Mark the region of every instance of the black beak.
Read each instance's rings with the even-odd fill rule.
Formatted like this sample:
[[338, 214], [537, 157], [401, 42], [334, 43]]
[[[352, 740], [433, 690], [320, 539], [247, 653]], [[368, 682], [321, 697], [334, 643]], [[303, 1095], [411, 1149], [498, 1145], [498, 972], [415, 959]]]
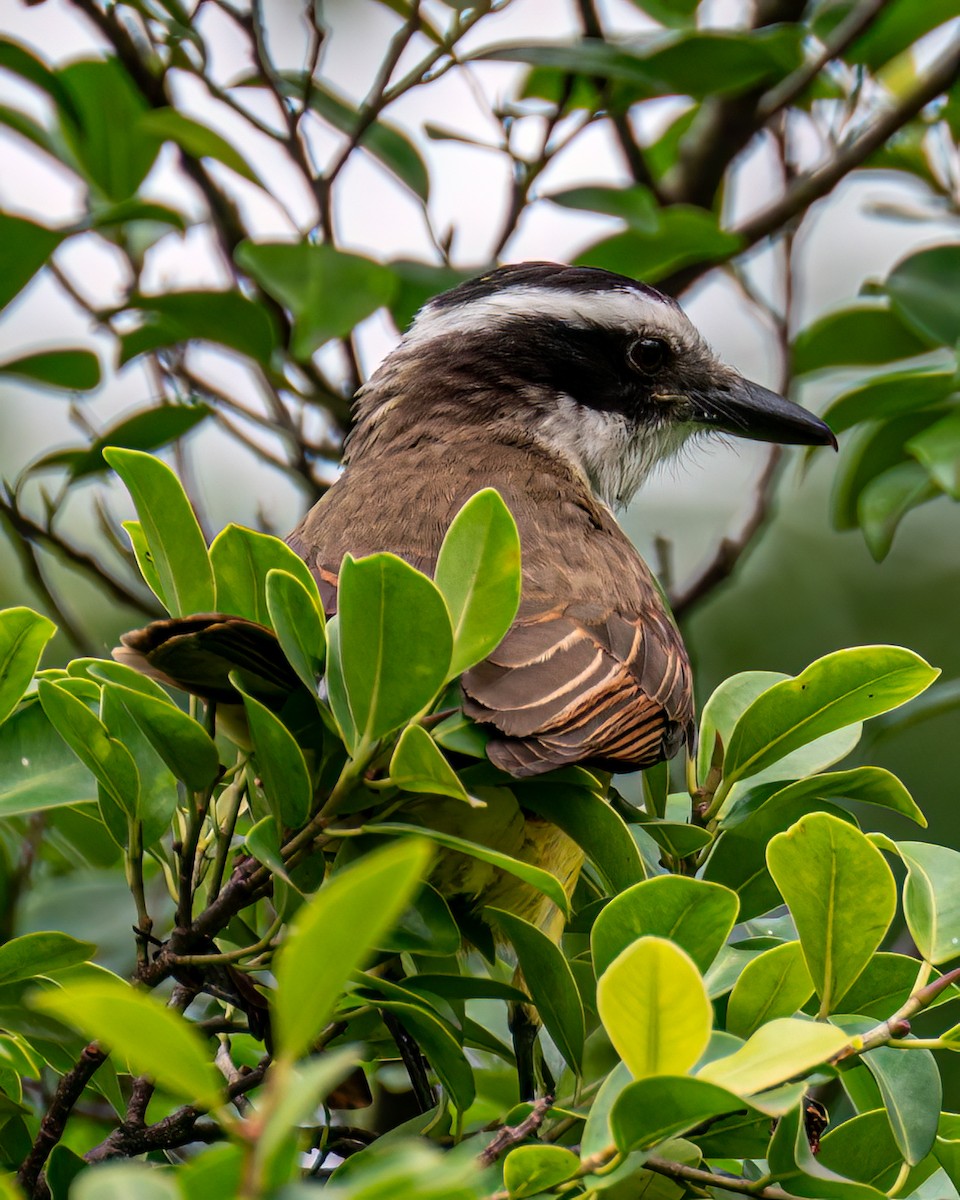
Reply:
[[837, 442], [832, 430], [819, 418], [799, 405], [762, 386], [737, 376], [715, 391], [703, 393], [695, 401], [697, 412], [694, 419], [710, 427], [742, 438], [786, 444], [813, 445], [831, 445], [836, 451]]

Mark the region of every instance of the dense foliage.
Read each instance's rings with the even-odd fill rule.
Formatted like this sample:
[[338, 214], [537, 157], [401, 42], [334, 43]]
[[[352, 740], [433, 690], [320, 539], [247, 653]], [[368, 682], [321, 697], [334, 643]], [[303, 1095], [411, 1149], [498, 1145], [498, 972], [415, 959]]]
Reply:
[[[630, 273], [678, 296], [709, 272], [724, 277], [779, 352], [782, 382], [830, 392], [825, 415], [842, 439], [832, 515], [883, 559], [905, 514], [933, 498], [957, 499], [958, 237], [946, 234], [863, 281], [858, 298], [798, 329], [807, 218], [843, 221], [819, 201], [846, 179], [898, 180], [912, 190], [877, 202], [889, 221], [953, 220], [960, 211], [960, 102], [955, 0], [759, 0], [740, 25], [711, 26], [695, 0], [636, 0], [639, 28], [584, 0], [569, 5], [580, 31], [540, 41], [502, 38], [496, 22], [511, 3], [306, 5], [293, 40], [288, 5], [68, 0], [56, 11], [85, 37], [69, 62], [16, 38], [0, 38], [3, 136], [32, 151], [52, 185], [32, 195], [6, 170], [0, 224], [0, 304], [5, 320], [39, 310], [43, 341], [3, 355], [0, 384], [68, 398], [75, 437], [34, 454], [6, 439], [0, 516], [22, 565], [31, 605], [0, 612], [0, 1158], [0, 1195], [91, 1200], [332, 1196], [469, 1200], [561, 1194], [672, 1200], [691, 1194], [942, 1200], [960, 1195], [960, 1116], [942, 1110], [939, 1066], [960, 1041], [951, 1008], [960, 931], [955, 849], [863, 831], [890, 816], [925, 823], [906, 786], [878, 765], [842, 766], [866, 722], [931, 689], [909, 712], [955, 705], [959, 690], [909, 650], [876, 645], [827, 653], [794, 678], [759, 670], [726, 679], [701, 709], [699, 756], [683, 786], [662, 767], [645, 774], [640, 808], [608, 778], [578, 769], [515, 784], [485, 762], [482, 733], [458, 713], [457, 673], [483, 656], [511, 621], [519, 587], [515, 527], [495, 493], [480, 493], [455, 522], [434, 581], [386, 555], [345, 567], [339, 617], [325, 624], [313, 578], [282, 542], [233, 524], [216, 535], [195, 469], [228, 440], [311, 499], [334, 477], [369, 316], [385, 309], [398, 329], [428, 297], [505, 255], [542, 210], [598, 217], [578, 261]], [[104, 641], [143, 619], [219, 609], [259, 624], [262, 649], [221, 681], [232, 703], [204, 706], [103, 655]], [[485, 249], [462, 254], [463, 221], [438, 214], [443, 152], [496, 157], [508, 181]], [[773, 449], [745, 522], [695, 577], [671, 589], [679, 617], [725, 581], [765, 528], [783, 461]], [[374, 213], [413, 210], [429, 249], [365, 253], [342, 231], [359, 163]], [[351, 99], [327, 70], [351, 10], [392, 23], [363, 99]], [[574, 891], [534, 860], [527, 831], [556, 826], [587, 858]], [[602, 133], [623, 158], [618, 181], [577, 177], [577, 154]], [[468, 80], [486, 129], [460, 128], [443, 87]], [[83, 316], [88, 337], [52, 335], [45, 305], [53, 293]], [[81, 659], [37, 671], [56, 626]], [[745, 159], [777, 182], [744, 204]], [[110, 468], [127, 484], [138, 518], [122, 524]], [[166, 255], [185, 244], [195, 252], [187, 288]], [[412, 136], [409, 100], [423, 94], [435, 112]], [[226, 504], [254, 519], [246, 474]], [[165, 464], [139, 452], [172, 447], [187, 494]], [[84, 609], [76, 580], [92, 581], [102, 602]], [[536, 1079], [538, 1100], [518, 1092], [518, 1070]]]
[[[42, 1194], [41, 1167], [53, 1196], [295, 1197], [328, 1176], [335, 1195], [473, 1198], [559, 1194], [680, 1196], [686, 1188], [858, 1200], [884, 1195], [945, 1196], [958, 1183], [959, 1117], [941, 1111], [936, 1051], [960, 1047], [947, 1019], [933, 1039], [910, 1036], [910, 1017], [960, 993], [937, 969], [958, 955], [957, 851], [862, 832], [850, 800], [925, 820], [901, 781], [878, 767], [831, 770], [857, 744], [863, 723], [924, 691], [939, 673], [908, 650], [878, 645], [834, 652], [793, 678], [757, 671], [729, 678], [705, 705], [689, 791], [671, 794], [665, 767], [646, 772], [644, 810], [626, 804], [606, 778], [577, 767], [518, 783], [484, 760], [484, 734], [464, 718], [447, 683], [495, 647], [517, 611], [520, 559], [516, 527], [495, 491], [475, 495], [449, 527], [433, 581], [390, 554], [343, 563], [338, 616], [326, 624], [313, 577], [283, 542], [231, 525], [208, 548], [173, 472], [141, 451], [106, 450], [138, 504], [131, 535], [150, 587], [173, 616], [218, 609], [257, 622], [261, 635], [215, 685], [222, 700], [185, 711], [161, 685], [120, 662], [88, 658], [32, 675], [54, 626], [26, 608], [0, 615], [3, 815], [42, 814], [59, 854], [123, 865], [137, 958], [132, 985], [93, 961], [97, 946], [55, 930], [17, 936], [0, 948], [0, 1016], [4, 1057], [0, 1152], [29, 1194]], [[540, 1020], [536, 1067], [542, 1101], [522, 1104], [507, 1029], [508, 1005]], [[541, 866], [526, 818], [555, 825], [584, 851], [587, 862], [576, 886]], [[892, 861], [907, 867], [899, 903], [921, 958], [881, 950], [899, 908]], [[149, 1166], [84, 1166], [193, 1146], [175, 1177]], [[50, 1069], [62, 1077], [30, 1148], [38, 1083]], [[820, 1110], [811, 1090], [830, 1094], [842, 1115], [818, 1148]], [[370, 1119], [344, 1126], [339, 1112], [372, 1104]], [[387, 1095], [406, 1096], [407, 1119], [397, 1127]]]

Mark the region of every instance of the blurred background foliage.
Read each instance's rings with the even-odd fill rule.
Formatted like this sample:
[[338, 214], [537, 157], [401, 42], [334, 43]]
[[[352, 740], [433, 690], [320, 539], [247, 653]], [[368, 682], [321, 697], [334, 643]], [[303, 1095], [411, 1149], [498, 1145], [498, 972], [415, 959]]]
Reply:
[[[609, 266], [676, 293], [711, 342], [743, 372], [825, 412], [842, 429], [840, 459], [721, 444], [674, 468], [644, 491], [624, 520], [675, 598], [703, 698], [728, 674], [750, 668], [791, 671], [840, 646], [874, 642], [907, 644], [944, 671], [923, 719], [881, 729], [868, 753], [904, 778], [931, 819], [931, 838], [956, 843], [958, 622], [959, 438], [954, 392], [960, 265], [958, 0], [756, 0], [510, 0], [475, 5], [401, 0], [254, 1], [46, 1], [3, 8], [0, 62], [0, 390], [2, 394], [0, 603], [33, 603], [61, 626], [57, 654], [107, 651], [122, 630], [157, 612], [135, 575], [122, 522], [131, 512], [99, 453], [105, 444], [168, 450], [209, 534], [231, 520], [283, 534], [335, 476], [351, 397], [425, 298], [497, 260], [553, 259]], [[51, 897], [35, 894], [18, 922], [42, 927]]]

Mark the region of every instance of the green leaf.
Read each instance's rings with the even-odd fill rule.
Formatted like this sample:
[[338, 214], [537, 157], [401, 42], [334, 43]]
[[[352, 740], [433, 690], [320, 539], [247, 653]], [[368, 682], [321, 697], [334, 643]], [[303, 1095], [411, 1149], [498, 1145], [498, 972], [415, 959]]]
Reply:
[[4, 722], [16, 708], [32, 680], [44, 648], [56, 631], [56, 626], [46, 618], [26, 607], [17, 607], [0, 611], [0, 725]]
[[955, 284], [960, 267], [960, 244], [951, 244], [924, 249], [900, 262], [888, 276], [884, 285], [898, 314], [923, 338], [952, 348], [960, 338], [960, 302]]
[[660, 23], [672, 27], [682, 27], [692, 22], [699, 4], [700, 0], [633, 0], [634, 4]]
[[862, 422], [923, 410], [941, 404], [957, 389], [956, 369], [945, 369], [941, 366], [922, 366], [878, 375], [841, 394], [833, 400], [823, 413], [823, 417], [833, 431], [838, 434]]
[[513, 946], [527, 988], [543, 1023], [569, 1066], [578, 1076], [582, 1075], [585, 1026], [583, 1007], [573, 975], [565, 957], [556, 944], [538, 928], [515, 914], [496, 908], [485, 908]]
[[473, 277], [474, 272], [410, 260], [393, 260], [389, 265], [397, 283], [396, 290], [389, 303], [390, 312], [398, 329], [405, 330], [422, 306], [435, 296]]
[[290, 1062], [306, 1052], [329, 1020], [341, 992], [354, 971], [366, 961], [377, 944], [393, 925], [428, 869], [430, 846], [423, 838], [378, 849], [331, 878], [295, 916], [275, 966], [277, 985], [274, 1009], [275, 1032], [281, 1057]]
[[310, 584], [305, 584], [299, 574], [276, 568], [268, 568], [265, 578], [265, 598], [269, 622], [275, 631], [284, 655], [300, 679], [312, 694], [316, 694], [318, 679], [322, 674], [326, 650], [324, 609], [313, 576]]
[[34, 461], [30, 469], [35, 471], [49, 467], [66, 467], [72, 480], [84, 478], [108, 469], [102, 452], [111, 446], [148, 451], [155, 450], [184, 436], [209, 416], [213, 410], [202, 404], [171, 404], [163, 403], [132, 415], [122, 420], [85, 446], [51, 452]]
[[264, 304], [250, 299], [236, 291], [183, 291], [154, 296], [132, 295], [125, 307], [143, 314], [143, 324], [121, 335], [121, 366], [139, 355], [158, 349], [197, 340], [210, 341], [230, 348], [267, 365], [278, 343], [276, 323]]
[[222, 137], [207, 126], [188, 117], [173, 108], [156, 108], [144, 113], [139, 120], [140, 130], [150, 138], [173, 142], [194, 159], [213, 158], [248, 180], [262, 187], [262, 182], [241, 153]]
[[340, 651], [340, 619], [335, 614], [326, 624], [326, 666], [325, 681], [329, 705], [337, 727], [348, 752], [353, 753], [358, 749], [360, 739], [354, 718], [351, 711], [343, 675], [342, 659]]
[[58, 77], [72, 98], [72, 110], [60, 109], [58, 114], [64, 139], [79, 171], [90, 181], [101, 196], [113, 201], [122, 201], [132, 197], [154, 163], [160, 148], [159, 139], [145, 135], [139, 123], [148, 111], [147, 101], [116, 56], [75, 62], [60, 69]]
[[580, 1159], [571, 1151], [560, 1146], [546, 1145], [515, 1146], [506, 1156], [503, 1166], [504, 1184], [511, 1200], [522, 1200], [550, 1190], [558, 1184], [574, 1177], [580, 1166]]
[[827, 1133], [821, 1141], [818, 1159], [824, 1166], [849, 1178], [871, 1185], [884, 1192], [891, 1188], [896, 1180], [903, 1161], [900, 1150], [893, 1136], [887, 1113], [883, 1108], [855, 1115]]
[[70, 1200], [130, 1200], [133, 1196], [138, 1200], [181, 1200], [181, 1194], [172, 1170], [160, 1168], [142, 1163], [120, 1162], [101, 1163], [80, 1172], [70, 1190]]
[[514, 1003], [530, 1003], [530, 998], [526, 993], [514, 986], [492, 979], [483, 977], [439, 974], [420, 973], [414, 976], [408, 976], [403, 983], [406, 988], [419, 993], [424, 992], [447, 999], [486, 999], [501, 1000]]
[[917, 462], [904, 462], [893, 467], [872, 479], [864, 488], [858, 497], [857, 516], [868, 548], [875, 561], [882, 561], [890, 550], [895, 533], [903, 517], [912, 509], [940, 495], [940, 488], [930, 477], [926, 469]]
[[869, 1186], [838, 1176], [819, 1163], [811, 1151], [802, 1114], [803, 1108], [799, 1106], [782, 1117], [770, 1141], [766, 1156], [769, 1177], [777, 1182], [789, 1196], [816, 1198], [814, 1200], [883, 1200], [884, 1194]]
[[487, 487], [466, 502], [451, 522], [439, 551], [435, 574], [436, 584], [448, 606], [453, 629], [453, 649], [448, 678], [452, 679], [482, 660], [494, 650], [511, 626], [519, 606], [521, 579], [519, 534], [513, 516], [495, 489]]
[[0, 213], [0, 310], [4, 309], [37, 274], [53, 251], [66, 236], [64, 231], [52, 230], [20, 217]]
[[750, 1096], [808, 1072], [814, 1067], [829, 1060], [849, 1044], [850, 1038], [847, 1033], [828, 1024], [792, 1018], [781, 1018], [763, 1024], [743, 1046], [731, 1054], [708, 1063], [698, 1071], [697, 1077], [719, 1085], [741, 1096]]
[[903, 891], [903, 906], [906, 922], [917, 948], [924, 959], [936, 965], [960, 956], [960, 889], [956, 886], [960, 875], [960, 852], [945, 846], [918, 842], [897, 842], [897, 849], [905, 864], [908, 872]]
[[140, 781], [136, 766], [130, 753], [121, 742], [110, 736], [105, 726], [83, 701], [70, 694], [63, 686], [42, 680], [37, 687], [39, 700], [47, 717], [80, 760], [93, 774], [114, 801], [129, 817], [136, 818], [138, 812]]
[[629, 828], [622, 819], [601, 796], [585, 788], [559, 783], [531, 783], [524, 783], [517, 793], [523, 806], [556, 825], [584, 851], [596, 868], [610, 895], [617, 895], [645, 878], [643, 861]]
[[549, 872], [484, 845], [466, 840], [433, 828], [395, 822], [379, 822], [361, 828], [363, 833], [425, 837], [448, 849], [460, 852], [515, 876], [551, 899], [565, 915], [569, 915], [569, 901], [559, 879]]
[[[230, 523], [214, 539], [209, 551], [216, 587], [216, 607], [218, 611], [244, 617], [269, 627], [270, 617], [266, 594], [267, 575], [272, 570], [281, 570], [294, 577], [310, 595], [316, 605], [321, 605], [315, 580], [305, 562], [279, 538]], [[311, 683], [310, 689], [315, 691], [315, 683]]]
[[[800, 780], [774, 791], [762, 803], [759, 809], [750, 807], [745, 803], [729, 810], [722, 822], [725, 829], [733, 828], [743, 822], [746, 816], [767, 807], [784, 809], [804, 800], [814, 801], [824, 799], [842, 798], [875, 805], [904, 815], [922, 827], [927, 825], [926, 819], [900, 780], [887, 770], [874, 766], [865, 766], [844, 771], [824, 773]], [[803, 815], [797, 810], [796, 817]]]
[[853, 63], [863, 63], [874, 71], [896, 55], [905, 50], [934, 28], [957, 16], [955, 0], [929, 0], [921, 6], [906, 0], [897, 0], [886, 4], [844, 54], [846, 60]]
[[813, 982], [805, 962], [800, 943], [793, 941], [771, 948], [748, 962], [733, 988], [727, 1004], [726, 1027], [728, 1031], [746, 1039], [768, 1020], [792, 1016], [801, 1009], [813, 992]]
[[743, 713], [732, 733], [724, 761], [724, 780], [728, 784], [757, 772], [822, 735], [895, 708], [923, 691], [940, 673], [908, 649], [885, 646], [866, 646], [841, 650], [815, 661], [796, 677], [782, 681], [763, 692]]
[[[407, 953], [431, 957], [446, 957], [457, 954], [461, 947], [461, 936], [459, 927], [442, 895], [433, 887], [428, 884], [423, 884], [391, 932], [382, 939], [380, 948], [397, 953]], [[412, 981], [408, 978], [404, 983], [408, 988]]]
[[135, 196], [115, 203], [93, 203], [88, 219], [90, 228], [97, 230], [143, 222], [154, 224], [168, 225], [181, 232], [186, 232], [189, 223], [182, 213], [164, 205], [146, 201]]
[[575, 263], [624, 273], [653, 282], [690, 263], [724, 260], [737, 252], [743, 243], [740, 236], [720, 228], [717, 217], [699, 207], [677, 204], [661, 211], [658, 226], [653, 233], [642, 233], [634, 229], [608, 237], [587, 248], [576, 257]]
[[14, 713], [0, 728], [0, 817], [5, 818], [69, 805], [96, 802], [97, 790], [93, 777], [53, 727], [39, 704], [29, 704]]
[[103, 456], [125, 483], [134, 501], [142, 530], [164, 596], [172, 603], [171, 615], [179, 616], [212, 611], [215, 606], [214, 578], [203, 535], [186, 494], [172, 470], [156, 458], [136, 450], [111, 448], [103, 451]]
[[76, 391], [89, 391], [98, 387], [101, 380], [99, 360], [91, 351], [80, 349], [67, 349], [32, 353], [0, 364], [0, 375], [11, 376], [53, 387]]
[[211, 1061], [212, 1054], [195, 1028], [180, 1016], [146, 993], [132, 988], [115, 977], [105, 976], [97, 981], [70, 983], [57, 990], [35, 994], [30, 1001], [33, 1007], [79, 1030], [85, 1037], [99, 1041], [126, 1062], [132, 1074], [145, 1074], [174, 1096], [203, 1108], [215, 1108], [222, 1103], [222, 1080]]
[[78, 940], [64, 933], [56, 931], [43, 931], [15, 937], [0, 946], [0, 986], [61, 970], [79, 963], [89, 961], [98, 949], [94, 943]]
[[912, 1166], [920, 1162], [932, 1149], [936, 1138], [942, 1098], [942, 1084], [935, 1058], [927, 1049], [908, 1050], [882, 1046], [863, 1055], [862, 1059], [878, 1085], [894, 1136], [905, 1160]]
[[326, 244], [294, 243], [256, 243], [245, 241], [234, 252], [238, 265], [258, 282], [265, 291], [291, 311], [295, 319], [291, 352], [297, 359], [308, 360], [315, 350], [332, 338], [347, 336], [358, 323], [381, 307], [389, 304], [396, 288], [396, 281], [389, 269], [369, 259], [339, 251]]
[[826, 813], [811, 813], [771, 840], [766, 852], [769, 869], [794, 918], [808, 968], [821, 1001], [821, 1016], [833, 1012], [876, 951], [896, 912], [896, 888], [893, 876], [882, 855], [858, 829]]
[[924, 468], [937, 488], [944, 490], [953, 500], [960, 500], [960, 412], [954, 412], [932, 422], [927, 428], [916, 434], [906, 443], [906, 449]]
[[[883, 1020], [891, 1013], [897, 1011], [913, 992], [917, 977], [917, 959], [901, 954], [881, 952], [873, 957], [844, 998], [844, 1007], [848, 1012]], [[930, 1007], [960, 998], [960, 992], [954, 985], [945, 989]], [[938, 979], [940, 973], [933, 971], [931, 981]]]
[[219, 753], [213, 740], [203, 727], [166, 698], [162, 699], [122, 686], [108, 683], [104, 686], [126, 710], [172, 773], [194, 791], [203, 791], [216, 780], [220, 773]]
[[283, 723], [271, 710], [244, 690], [242, 675], [238, 672], [231, 672], [230, 681], [242, 697], [253, 744], [258, 775], [271, 810], [281, 827], [298, 828], [306, 822], [313, 804], [313, 786], [304, 754], [296, 740]]
[[642, 234], [653, 233], [660, 228], [660, 212], [653, 193], [641, 184], [626, 188], [595, 186], [578, 187], [547, 195], [542, 198], [566, 208], [617, 217], [626, 222], [628, 228]]
[[637, 884], [613, 899], [597, 917], [590, 935], [595, 971], [599, 977], [621, 952], [638, 938], [652, 935], [672, 940], [688, 954], [699, 971], [705, 972], [729, 936], [737, 917], [738, 906], [736, 896], [725, 887], [677, 875], [663, 875]]
[[696, 1128], [700, 1124], [724, 1114], [737, 1113], [743, 1109], [743, 1099], [729, 1091], [700, 1079], [683, 1076], [658, 1075], [645, 1078], [628, 1085], [614, 1102], [610, 1116], [611, 1130], [618, 1149], [625, 1154], [637, 1150], [650, 1150], [660, 1143]]
[[174, 601], [168, 599], [164, 591], [156, 564], [141, 523], [135, 520], [122, 521], [122, 526], [127, 534], [140, 572], [143, 579], [168, 613], [172, 611]]
[[884, 304], [861, 302], [845, 309], [820, 317], [801, 331], [793, 343], [793, 375], [837, 366], [881, 364], [925, 353], [930, 349], [930, 342], [906, 326], [897, 313]]
[[452, 649], [452, 633], [446, 604], [432, 581], [395, 555], [379, 554], [357, 560], [346, 554], [340, 568], [338, 595], [339, 643], [343, 675], [350, 709], [361, 740], [376, 741], [413, 718], [432, 702], [447, 678]]
[[698, 1061], [708, 1043], [712, 1026], [712, 1009], [699, 971], [687, 954], [677, 946], [659, 937], [642, 937], [620, 953], [599, 977], [597, 992], [598, 1012], [611, 1041], [635, 1079], [653, 1075], [685, 1074]]
[[475, 806], [482, 806], [483, 802], [472, 799], [426, 729], [418, 725], [409, 725], [403, 731], [391, 759], [389, 772], [391, 781], [396, 787], [409, 792], [448, 796]]
[[[402, 183], [424, 202], [429, 198], [429, 177], [421, 156], [414, 143], [403, 132], [381, 120], [374, 120], [361, 135], [357, 143], [372, 155]], [[314, 77], [309, 82], [309, 105], [340, 132], [352, 135], [358, 123], [359, 115], [356, 110]]]

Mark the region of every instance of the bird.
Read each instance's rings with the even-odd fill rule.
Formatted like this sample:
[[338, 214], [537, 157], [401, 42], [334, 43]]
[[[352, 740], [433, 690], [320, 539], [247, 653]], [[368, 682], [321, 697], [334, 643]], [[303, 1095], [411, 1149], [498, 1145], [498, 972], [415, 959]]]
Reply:
[[[539, 261], [498, 266], [427, 301], [399, 342], [357, 394], [340, 475], [286, 539], [315, 576], [328, 617], [335, 613], [342, 559], [389, 551], [432, 576], [445, 532], [464, 503], [481, 489], [496, 488], [517, 522], [523, 583], [517, 616], [498, 647], [460, 678], [462, 710], [489, 733], [486, 755], [507, 781], [524, 781], [565, 766], [620, 773], [648, 768], [693, 747], [696, 734], [691, 666], [684, 642], [654, 576], [615, 518], [649, 475], [690, 441], [718, 435], [788, 444], [837, 446], [834, 434], [815, 414], [740, 375], [714, 353], [675, 299], [646, 284], [600, 268]], [[228, 681], [229, 669], [257, 664], [278, 691], [297, 684], [269, 630], [228, 613], [162, 620], [124, 635], [114, 657], [156, 678], [221, 703], [239, 699]], [[478, 810], [436, 797], [410, 797], [406, 818], [484, 844], [553, 872], [571, 896], [583, 862], [583, 851], [557, 827], [527, 812], [507, 788], [479, 789], [487, 807]], [[541, 893], [496, 868], [455, 853], [444, 853], [430, 879], [446, 897], [468, 897], [477, 912], [503, 907], [531, 921], [556, 942], [564, 917]]]
[[[687, 651], [654, 576], [615, 519], [614, 511], [627, 505], [654, 468], [676, 455], [688, 440], [714, 434], [790, 444], [837, 445], [829, 426], [804, 408], [747, 379], [720, 360], [673, 298], [629, 277], [598, 268], [531, 261], [498, 267], [430, 300], [356, 397], [354, 425], [345, 443], [341, 474], [286, 539], [315, 574], [328, 615], [335, 611], [339, 567], [344, 556], [390, 551], [431, 575], [445, 531], [463, 503], [482, 488], [496, 487], [518, 523], [523, 588], [518, 616], [496, 650], [461, 677], [463, 712], [491, 732], [486, 752], [494, 765], [516, 779], [575, 764], [621, 773], [650, 767], [692, 746], [695, 734], [692, 678]], [[170, 620], [124, 635], [116, 657], [202, 694], [202, 673], [187, 652], [203, 640], [222, 650], [224, 627], [210, 615], [186, 625]], [[176, 656], [191, 663], [187, 680], [177, 679]]]

